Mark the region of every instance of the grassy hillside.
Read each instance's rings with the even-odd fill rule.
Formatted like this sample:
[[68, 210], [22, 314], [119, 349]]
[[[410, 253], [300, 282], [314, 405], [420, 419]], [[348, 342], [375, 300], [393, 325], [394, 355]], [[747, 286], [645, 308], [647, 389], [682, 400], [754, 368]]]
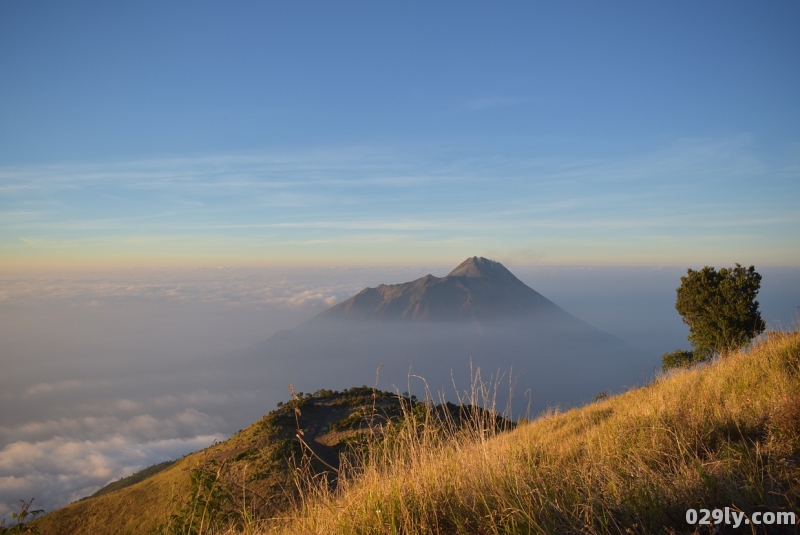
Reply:
[[[697, 527], [686, 525], [686, 508], [729, 508], [749, 514], [758, 511], [800, 511], [800, 333], [774, 333], [747, 352], [738, 352], [697, 369], [674, 372], [648, 386], [570, 412], [549, 414], [511, 432], [488, 438], [481, 432], [426, 435], [410, 428], [391, 444], [374, 444], [364, 459], [364, 467], [341, 474], [338, 490], [312, 485], [305, 499], [284, 519], [261, 524], [262, 533], [487, 533], [693, 533]], [[796, 533], [795, 527], [779, 528], [772, 526], [770, 533]], [[711, 534], [717, 525], [696, 531]]]
[[[372, 425], [400, 415], [400, 397], [388, 392], [379, 392], [367, 387], [358, 387], [341, 392], [322, 391], [304, 396], [289, 402], [227, 440], [184, 458], [159, 470], [148, 469], [110, 485], [92, 496], [46, 515], [31, 524], [43, 535], [66, 535], [139, 534], [168, 532], [187, 533], [200, 526], [225, 524], [243, 527], [249, 519], [271, 516], [284, 509], [296, 494], [295, 467], [302, 467], [305, 475], [327, 481], [338, 466], [340, 454], [350, 443], [359, 442], [371, 429], [364, 415], [375, 415]], [[297, 440], [299, 428], [304, 442]]]
[[[728, 508], [745, 513], [791, 511], [800, 514], [800, 333], [772, 333], [749, 350], [738, 352], [698, 368], [673, 372], [642, 388], [563, 413], [553, 412], [512, 429], [486, 411], [417, 404], [366, 388], [294, 401], [223, 443], [189, 456], [135, 485], [74, 504], [34, 522], [43, 535], [54, 533], [265, 533], [462, 533], [466, 534], [551, 533], [731, 533], [731, 528], [687, 526], [686, 509]], [[770, 533], [797, 533], [796, 528], [771, 526]], [[304, 445], [294, 439], [298, 422]], [[360, 444], [340, 457], [349, 442]], [[383, 413], [366, 426], [364, 417]], [[745, 532], [766, 532], [751, 525]]]

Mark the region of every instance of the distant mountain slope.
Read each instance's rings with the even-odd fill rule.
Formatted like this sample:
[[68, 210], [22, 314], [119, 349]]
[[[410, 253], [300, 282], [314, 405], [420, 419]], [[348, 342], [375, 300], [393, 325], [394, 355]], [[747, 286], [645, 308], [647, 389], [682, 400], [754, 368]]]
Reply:
[[554, 405], [575, 405], [591, 399], [602, 390], [618, 391], [640, 383], [654, 372], [646, 367], [647, 356], [621, 340], [574, 317], [519, 280], [499, 262], [471, 256], [444, 277], [425, 276], [411, 282], [367, 288], [294, 329], [277, 333], [235, 365], [243, 371], [242, 381], [258, 376], [265, 386], [293, 383], [309, 390], [362, 382], [373, 385], [377, 368], [381, 365], [380, 388], [406, 390], [409, 386], [420, 394], [425, 385], [413, 376], [423, 377], [434, 394], [445, 389], [449, 400], [455, 397], [454, 387], [460, 390], [469, 389], [472, 369], [481, 368], [484, 380], [493, 374], [520, 374], [513, 404], [515, 415], [530, 408], [534, 413]]

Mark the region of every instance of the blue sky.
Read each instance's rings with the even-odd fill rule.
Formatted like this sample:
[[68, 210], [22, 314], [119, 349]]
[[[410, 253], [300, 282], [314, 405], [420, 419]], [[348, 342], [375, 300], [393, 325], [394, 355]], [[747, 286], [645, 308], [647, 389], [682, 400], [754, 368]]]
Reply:
[[800, 32], [800, 5], [794, 2], [552, 3], [258, 3], [142, 2], [130, 5], [7, 1], [0, 5], [0, 269], [151, 265], [450, 263], [476, 253], [520, 264], [743, 264], [800, 265]]

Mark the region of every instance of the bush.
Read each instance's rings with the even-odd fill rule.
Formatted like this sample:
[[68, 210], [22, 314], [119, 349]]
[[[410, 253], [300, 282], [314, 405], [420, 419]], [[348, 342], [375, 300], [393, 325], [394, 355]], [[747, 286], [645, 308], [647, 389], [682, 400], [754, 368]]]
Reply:
[[662, 357], [662, 371], [666, 372], [671, 369], [690, 366], [704, 359], [696, 359], [693, 351], [685, 351], [679, 349], [670, 353], [665, 353]]

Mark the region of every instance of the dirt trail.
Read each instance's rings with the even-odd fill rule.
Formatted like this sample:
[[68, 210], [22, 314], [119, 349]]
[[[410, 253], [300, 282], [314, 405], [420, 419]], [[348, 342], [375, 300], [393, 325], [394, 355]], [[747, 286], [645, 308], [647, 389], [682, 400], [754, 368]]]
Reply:
[[333, 467], [338, 468], [339, 464], [339, 454], [331, 448], [331, 444], [336, 443], [329, 440], [331, 434], [330, 429], [330, 425], [337, 420], [342, 411], [334, 407], [322, 405], [317, 406], [318, 415], [310, 420], [304, 432], [304, 439], [307, 445], [312, 449], [313, 453], [317, 456], [325, 463]]

